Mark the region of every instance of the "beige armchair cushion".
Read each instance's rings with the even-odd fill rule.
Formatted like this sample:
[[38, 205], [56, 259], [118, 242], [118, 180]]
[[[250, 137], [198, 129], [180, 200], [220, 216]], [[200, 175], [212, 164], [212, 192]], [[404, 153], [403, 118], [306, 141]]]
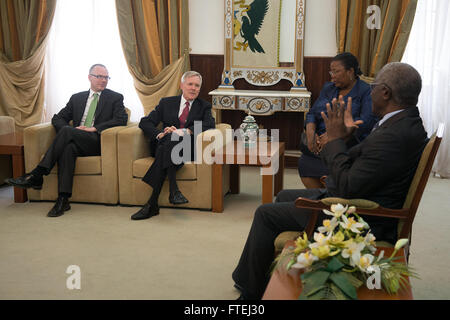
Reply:
[[[86, 157], [79, 157], [77, 160], [74, 174], [77, 175], [91, 175], [100, 174], [102, 173], [101, 164], [101, 156], [90, 156]], [[51, 171], [52, 174], [57, 174], [58, 167], [57, 163]]]
[[[154, 161], [154, 157], [149, 157], [145, 158], [139, 159], [133, 162], [133, 177], [138, 178], [143, 178]], [[182, 168], [177, 171], [177, 180], [197, 180], [197, 166], [193, 163], [185, 163]]]
[[15, 121], [13, 117], [7, 116], [0, 116], [0, 135], [11, 133], [15, 132]]

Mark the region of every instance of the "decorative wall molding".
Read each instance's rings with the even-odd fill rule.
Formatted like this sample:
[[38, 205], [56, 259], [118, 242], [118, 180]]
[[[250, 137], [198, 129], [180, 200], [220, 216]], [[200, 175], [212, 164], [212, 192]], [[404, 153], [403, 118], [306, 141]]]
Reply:
[[310, 107], [310, 99], [311, 93], [305, 90], [291, 91], [277, 91], [255, 90], [224, 90], [217, 89], [208, 93], [212, 96], [212, 108], [220, 110], [240, 110], [253, 115], [262, 115], [266, 116], [274, 114], [276, 112], [307, 112]]

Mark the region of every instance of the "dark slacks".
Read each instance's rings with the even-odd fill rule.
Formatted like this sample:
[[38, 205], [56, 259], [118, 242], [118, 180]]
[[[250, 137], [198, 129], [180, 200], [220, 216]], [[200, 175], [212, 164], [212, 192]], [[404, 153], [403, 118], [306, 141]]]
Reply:
[[100, 139], [100, 135], [96, 132], [88, 132], [68, 126], [61, 129], [57, 134], [50, 147], [41, 161], [38, 166], [45, 168], [47, 171], [47, 175], [51, 171], [55, 164], [58, 163], [58, 192], [71, 194], [72, 192], [74, 169], [75, 171], [75, 163], [78, 156], [97, 156], [101, 154]]
[[[320, 199], [326, 196], [326, 189], [305, 189], [303, 190], [283, 190], [277, 195], [275, 203], [262, 205], [256, 210], [251, 228], [248, 237], [238, 265], [232, 274], [232, 278], [245, 296], [250, 299], [261, 299], [270, 277], [270, 267], [274, 259], [274, 240], [281, 233], [285, 231], [303, 231], [308, 223], [310, 211], [305, 209], [296, 208], [294, 202], [299, 196], [311, 199]], [[317, 225], [321, 225], [325, 215], [319, 215]]]

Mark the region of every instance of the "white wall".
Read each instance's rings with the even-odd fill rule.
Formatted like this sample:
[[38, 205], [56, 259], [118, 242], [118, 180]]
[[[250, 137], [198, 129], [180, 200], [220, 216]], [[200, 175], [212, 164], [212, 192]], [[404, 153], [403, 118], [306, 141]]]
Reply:
[[[224, 54], [224, 0], [189, 0], [189, 9], [190, 45], [192, 54]], [[306, 0], [305, 33], [305, 56], [335, 56], [337, 51], [336, 44], [336, 33], [335, 29], [336, 21], [336, 0]]]

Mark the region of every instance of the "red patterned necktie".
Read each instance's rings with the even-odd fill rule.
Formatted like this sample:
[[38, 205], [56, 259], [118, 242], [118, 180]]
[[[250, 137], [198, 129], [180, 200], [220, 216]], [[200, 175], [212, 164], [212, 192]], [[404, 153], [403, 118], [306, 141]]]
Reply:
[[179, 118], [180, 124], [180, 128], [184, 128], [189, 112], [189, 103], [190, 102], [186, 101], [185, 106], [182, 112], [182, 113]]

